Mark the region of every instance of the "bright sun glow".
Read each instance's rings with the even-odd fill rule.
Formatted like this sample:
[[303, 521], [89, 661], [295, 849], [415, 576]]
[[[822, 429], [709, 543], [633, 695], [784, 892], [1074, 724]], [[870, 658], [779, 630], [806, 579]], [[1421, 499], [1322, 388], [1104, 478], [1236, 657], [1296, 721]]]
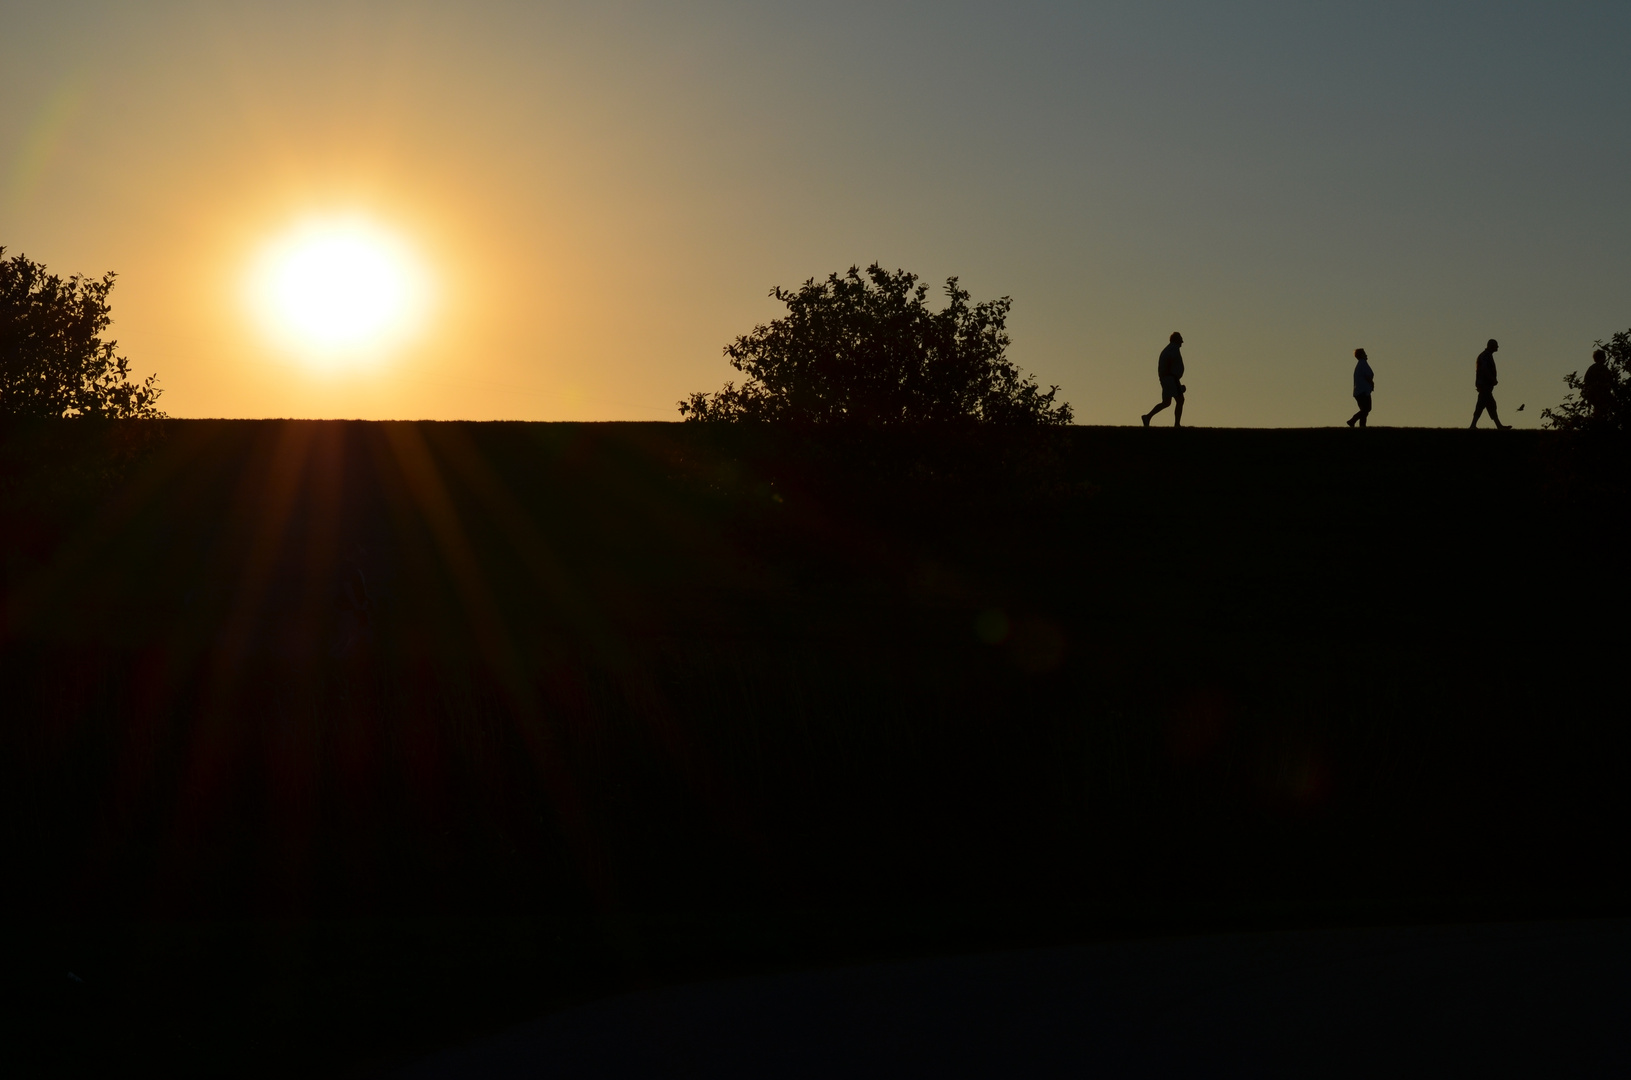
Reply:
[[415, 336], [423, 325], [430, 293], [428, 277], [417, 257], [400, 238], [362, 218], [350, 217], [308, 221], [298, 226], [264, 250], [251, 276], [250, 302], [265, 329], [280, 344], [321, 365], [332, 366], [341, 361], [377, 358]]

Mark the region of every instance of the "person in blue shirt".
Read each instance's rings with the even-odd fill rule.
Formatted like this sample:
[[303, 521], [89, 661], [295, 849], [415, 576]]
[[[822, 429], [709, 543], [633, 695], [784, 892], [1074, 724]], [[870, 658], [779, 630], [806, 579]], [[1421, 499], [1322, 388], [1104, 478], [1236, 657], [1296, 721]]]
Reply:
[[1175, 427], [1181, 426], [1185, 388], [1180, 381], [1185, 371], [1181, 353], [1182, 335], [1174, 331], [1170, 336], [1170, 343], [1161, 353], [1158, 360], [1158, 373], [1163, 395], [1162, 401], [1141, 417], [1144, 428], [1150, 427], [1151, 418], [1170, 404], [1176, 401]]
[[1368, 362], [1368, 357], [1365, 349], [1359, 347], [1354, 353], [1356, 364], [1353, 375], [1353, 395], [1360, 410], [1346, 422], [1351, 429], [1357, 424], [1360, 428], [1366, 427], [1368, 416], [1372, 409], [1372, 396], [1374, 388], [1374, 374]]

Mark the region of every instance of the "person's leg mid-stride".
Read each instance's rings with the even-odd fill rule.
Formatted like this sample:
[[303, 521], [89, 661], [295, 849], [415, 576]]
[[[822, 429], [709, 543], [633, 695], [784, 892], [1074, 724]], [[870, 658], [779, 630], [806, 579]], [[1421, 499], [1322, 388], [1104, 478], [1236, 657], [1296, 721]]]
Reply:
[[1474, 416], [1469, 427], [1476, 428], [1480, 418], [1486, 411], [1498, 430], [1509, 426], [1502, 423], [1499, 418], [1497, 408], [1492, 392], [1488, 390], [1479, 390]]
[[1363, 428], [1367, 426], [1367, 419], [1372, 409], [1372, 398], [1370, 394], [1356, 395], [1355, 399], [1359, 410], [1347, 422], [1347, 426], [1352, 427], [1356, 426]]
[[1175, 405], [1175, 427], [1180, 426], [1184, 407], [1184, 395], [1182, 386], [1176, 386], [1169, 388], [1166, 384], [1167, 380], [1163, 380], [1163, 400], [1142, 417], [1143, 426], [1148, 427], [1153, 416], [1171, 405]]

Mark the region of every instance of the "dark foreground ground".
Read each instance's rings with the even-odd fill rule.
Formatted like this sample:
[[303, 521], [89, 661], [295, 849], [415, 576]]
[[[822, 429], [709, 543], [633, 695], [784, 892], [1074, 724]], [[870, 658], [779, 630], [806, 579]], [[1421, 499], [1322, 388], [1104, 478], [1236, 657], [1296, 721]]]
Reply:
[[176, 1071], [375, 1072], [547, 1011], [642, 987], [863, 961], [1224, 931], [1623, 916], [1631, 911], [1625, 686], [1625, 472], [1599, 461], [1607, 449], [1534, 432], [1073, 430], [1050, 434], [783, 435], [679, 426], [168, 422], [158, 426], [11, 428], [0, 439], [5, 585], [0, 791], [6, 1053], [42, 1072], [155, 1059]]
[[400, 1080], [653, 1080], [657, 1078], [940, 1078], [1401, 1077], [1622, 1077], [1631, 1073], [1631, 926], [1621, 920], [1283, 932], [1168, 938], [928, 959], [689, 984], [617, 997], [551, 1015], [405, 1069]]

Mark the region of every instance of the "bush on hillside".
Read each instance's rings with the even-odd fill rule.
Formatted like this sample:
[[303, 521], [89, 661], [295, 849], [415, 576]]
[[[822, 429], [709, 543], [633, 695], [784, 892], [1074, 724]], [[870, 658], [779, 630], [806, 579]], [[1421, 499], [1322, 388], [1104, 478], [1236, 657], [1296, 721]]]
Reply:
[[108, 297], [116, 276], [111, 272], [96, 280], [75, 275], [65, 280], [47, 272], [44, 266], [21, 255], [0, 259], [0, 415], [41, 419], [76, 417], [158, 418], [156, 374], [139, 384], [130, 379], [128, 359], [115, 353], [117, 343], [100, 337], [111, 323]]
[[855, 267], [821, 281], [811, 278], [795, 291], [776, 287], [769, 294], [786, 305], [788, 314], [737, 339], [723, 351], [733, 366], [748, 377], [741, 387], [729, 382], [717, 393], [695, 393], [678, 408], [689, 421], [764, 421], [804, 425], [856, 425], [876, 427], [945, 422], [1035, 426], [1069, 424], [1073, 416], [1069, 403], [1056, 402], [1057, 385], [1042, 391], [1034, 378], [1023, 373], [1004, 355], [1010, 342], [1004, 323], [1012, 303], [1008, 297], [976, 304], [954, 276], [946, 281], [947, 307], [933, 312], [926, 302], [928, 287], [907, 271], [889, 272], [874, 263], [863, 273]]
[[1625, 431], [1631, 424], [1631, 329], [1614, 334], [1607, 342], [1594, 342], [1594, 349], [1603, 349], [1609, 379], [1600, 410], [1586, 400], [1584, 375], [1579, 372], [1571, 372], [1563, 379], [1571, 393], [1557, 409], [1545, 409], [1541, 415], [1548, 427], [1565, 430], [1604, 430]]

